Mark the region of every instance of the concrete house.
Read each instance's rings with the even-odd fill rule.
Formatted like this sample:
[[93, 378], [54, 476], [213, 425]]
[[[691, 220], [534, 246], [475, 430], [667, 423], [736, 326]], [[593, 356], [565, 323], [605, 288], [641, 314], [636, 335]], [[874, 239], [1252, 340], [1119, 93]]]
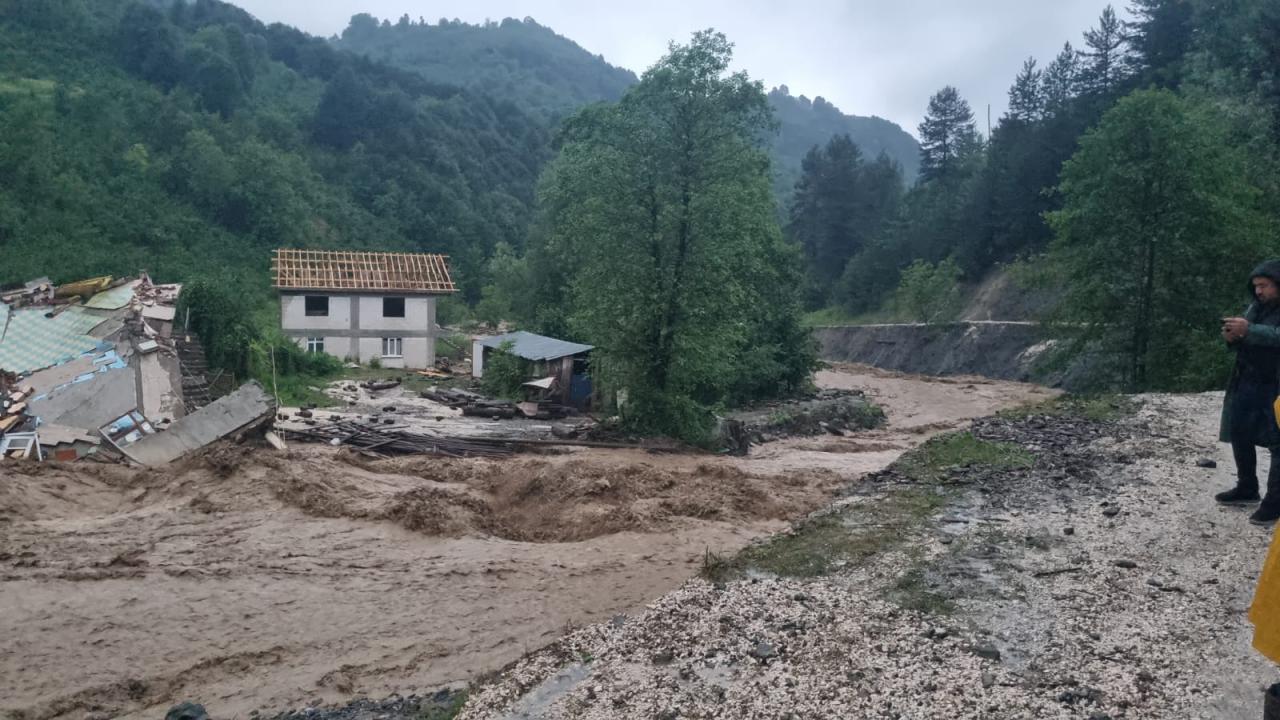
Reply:
[[272, 262], [273, 285], [280, 293], [282, 330], [308, 352], [321, 352], [362, 363], [377, 359], [385, 367], [420, 369], [432, 367], [435, 362], [436, 298], [455, 292], [445, 255], [276, 249]]

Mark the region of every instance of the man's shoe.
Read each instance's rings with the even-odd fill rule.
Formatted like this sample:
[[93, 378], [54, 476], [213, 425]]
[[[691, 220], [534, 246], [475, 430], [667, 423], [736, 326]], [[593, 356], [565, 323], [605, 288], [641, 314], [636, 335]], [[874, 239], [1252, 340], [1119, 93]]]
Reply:
[[1271, 685], [1265, 694], [1264, 703], [1264, 720], [1280, 720], [1280, 683]]
[[1270, 503], [1264, 502], [1259, 507], [1249, 518], [1250, 523], [1261, 526], [1269, 526], [1274, 524], [1280, 517], [1280, 503]]
[[1245, 505], [1260, 502], [1261, 499], [1257, 491], [1249, 492], [1243, 491], [1241, 488], [1237, 487], [1230, 490], [1218, 493], [1214, 497], [1218, 503], [1226, 505]]

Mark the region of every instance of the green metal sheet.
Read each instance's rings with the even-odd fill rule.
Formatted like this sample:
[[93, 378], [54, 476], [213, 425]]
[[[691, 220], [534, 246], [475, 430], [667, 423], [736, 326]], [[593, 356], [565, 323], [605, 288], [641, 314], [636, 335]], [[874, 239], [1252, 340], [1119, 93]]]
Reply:
[[88, 335], [104, 318], [88, 314], [77, 308], [71, 308], [52, 318], [44, 317], [49, 308], [11, 310], [7, 329], [0, 341], [0, 369], [23, 373], [51, 366], [95, 349], [101, 341]]
[[133, 300], [135, 289], [140, 281], [135, 281], [95, 294], [84, 307], [103, 310], [116, 310], [126, 307]]

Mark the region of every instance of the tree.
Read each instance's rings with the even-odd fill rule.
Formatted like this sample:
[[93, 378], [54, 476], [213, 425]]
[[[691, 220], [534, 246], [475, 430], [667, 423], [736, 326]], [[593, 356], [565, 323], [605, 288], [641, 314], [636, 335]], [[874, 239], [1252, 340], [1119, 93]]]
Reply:
[[1194, 9], [1191, 0], [1133, 0], [1129, 10], [1135, 19], [1124, 23], [1125, 38], [1131, 51], [1129, 60], [1132, 72], [1145, 83], [1172, 88], [1177, 86], [1183, 74], [1184, 59], [1191, 50], [1194, 42], [1193, 24]]
[[1043, 95], [1046, 112], [1051, 115], [1057, 116], [1067, 108], [1070, 101], [1076, 96], [1079, 80], [1079, 56], [1068, 41], [1052, 63], [1046, 69], [1042, 78]]
[[918, 259], [904, 270], [894, 298], [900, 309], [908, 313], [913, 320], [922, 323], [937, 323], [954, 319], [959, 310], [959, 280], [962, 272], [953, 260], [949, 258], [934, 264]]
[[825, 305], [825, 295], [849, 258], [856, 253], [865, 239], [857, 225], [857, 210], [859, 175], [862, 165], [861, 151], [848, 135], [836, 135], [822, 148], [814, 146], [802, 161], [802, 176], [796, 184], [788, 229], [789, 238], [799, 245], [807, 262], [810, 278], [822, 300], [817, 305]]
[[1115, 364], [1112, 368], [1131, 390], [1205, 385], [1207, 372], [1190, 361], [1217, 342], [1218, 317], [1239, 311], [1241, 281], [1262, 251], [1264, 230], [1257, 211], [1258, 191], [1248, 183], [1244, 157], [1230, 145], [1221, 128], [1227, 123], [1205, 108], [1161, 89], [1130, 94], [1104, 115], [1100, 125], [1082, 138], [1079, 151], [1065, 164], [1059, 189], [1065, 201], [1062, 209], [1049, 215], [1056, 236], [1050, 248], [1050, 271], [1066, 293], [1055, 314], [1058, 331], [1072, 338], [1075, 351], [1090, 346]]
[[1124, 77], [1128, 64], [1123, 27], [1118, 19], [1112, 6], [1108, 5], [1101, 14], [1098, 26], [1085, 32], [1084, 37], [1087, 49], [1079, 52], [1083, 63], [1080, 74], [1080, 80], [1084, 91], [1091, 94], [1105, 96], [1115, 91]]
[[969, 105], [953, 86], [946, 86], [931, 97], [925, 119], [919, 126], [921, 153], [921, 175], [924, 180], [946, 180], [956, 175], [963, 158], [977, 147], [979, 141], [973, 121], [973, 115]]
[[[782, 241], [770, 193], [769, 164], [760, 142], [772, 123], [762, 86], [742, 73], [728, 73], [732, 47], [723, 35], [709, 30], [696, 33], [689, 45], [676, 45], [615, 105], [588, 106], [567, 122], [560, 154], [548, 171], [539, 196], [546, 228], [538, 253], [563, 259], [568, 287], [567, 312], [572, 330], [598, 347], [593, 357], [609, 388], [628, 391], [623, 417], [635, 429], [697, 439], [709, 431], [711, 408], [732, 398], [747, 383], [775, 394], [802, 384], [814, 362], [814, 350], [799, 329], [794, 256]], [[749, 350], [754, 360], [769, 359], [778, 369], [767, 378], [743, 378], [737, 358]]]
[[1029, 123], [1039, 120], [1044, 115], [1045, 101], [1042, 85], [1042, 72], [1036, 68], [1035, 58], [1027, 58], [1009, 91], [1009, 104], [1008, 117], [1018, 122]]

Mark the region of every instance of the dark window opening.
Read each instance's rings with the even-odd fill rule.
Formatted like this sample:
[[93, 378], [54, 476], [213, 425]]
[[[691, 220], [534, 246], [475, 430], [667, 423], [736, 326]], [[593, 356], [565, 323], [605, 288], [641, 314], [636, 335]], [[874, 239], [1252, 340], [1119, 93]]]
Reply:
[[329, 315], [329, 296], [305, 296], [305, 316], [311, 316], [324, 317]]
[[387, 297], [383, 299], [383, 317], [394, 318], [401, 318], [405, 317], [405, 298], [401, 297]]

